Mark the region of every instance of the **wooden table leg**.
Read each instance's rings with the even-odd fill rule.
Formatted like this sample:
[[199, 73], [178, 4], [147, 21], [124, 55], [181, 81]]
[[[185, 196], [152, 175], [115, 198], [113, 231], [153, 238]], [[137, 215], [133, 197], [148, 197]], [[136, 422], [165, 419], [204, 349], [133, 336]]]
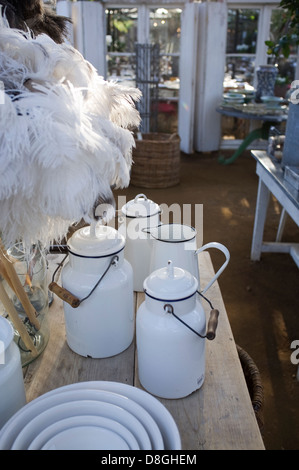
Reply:
[[276, 239], [275, 241], [277, 242], [281, 242], [282, 237], [286, 221], [287, 217], [287, 213], [285, 209], [286, 208], [283, 208], [281, 213], [280, 220], [277, 232]]
[[261, 251], [263, 240], [263, 235], [269, 201], [270, 192], [266, 185], [259, 178], [259, 183], [258, 190], [256, 208], [254, 225], [251, 251], [251, 260], [256, 261], [260, 260]]

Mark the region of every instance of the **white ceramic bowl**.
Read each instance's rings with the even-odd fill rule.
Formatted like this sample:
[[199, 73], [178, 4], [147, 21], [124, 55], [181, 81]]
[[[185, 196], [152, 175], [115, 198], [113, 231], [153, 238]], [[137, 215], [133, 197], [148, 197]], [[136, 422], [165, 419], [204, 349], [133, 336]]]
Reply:
[[128, 445], [124, 439], [116, 433], [108, 429], [95, 426], [78, 426], [66, 429], [56, 434], [48, 441], [46, 443], [41, 450], [130, 450]]
[[44, 411], [43, 401], [48, 398], [52, 400], [51, 403], [57, 403], [57, 399], [64, 403], [64, 397], [56, 398], [66, 391], [85, 390], [103, 390], [119, 394], [129, 398], [141, 406], [152, 416], [159, 428], [163, 438], [165, 450], [181, 450], [181, 440], [178, 428], [172, 416], [165, 406], [157, 399], [147, 392], [136, 387], [118, 382], [104, 381], [90, 381], [71, 384], [50, 391], [30, 402], [13, 416], [5, 425], [0, 432], [0, 450], [10, 450], [21, 428], [24, 427], [32, 417], [31, 411], [33, 407], [37, 413]]
[[276, 107], [280, 105], [283, 101], [283, 99], [282, 97], [272, 96], [261, 96], [261, 101], [269, 107]]
[[244, 103], [246, 97], [245, 94], [237, 93], [227, 93], [223, 95], [224, 102], [232, 104], [240, 104]]
[[69, 428], [56, 434], [45, 444], [41, 450], [130, 450], [129, 446], [123, 438], [118, 434], [108, 429], [102, 428], [95, 426], [76, 426], [78, 427]]
[[40, 433], [48, 426], [62, 419], [75, 416], [86, 415], [107, 417], [120, 423], [130, 430], [135, 437], [141, 450], [151, 450], [151, 443], [148, 435], [141, 423], [132, 415], [124, 409], [112, 404], [91, 400], [80, 400], [60, 404], [49, 408], [39, 414], [31, 413], [31, 418], [27, 424], [19, 431], [15, 440], [11, 448], [13, 450], [27, 450], [32, 442], [36, 437]]
[[133, 434], [126, 427], [112, 419], [95, 416], [83, 415], [85, 416], [78, 416], [60, 420], [47, 427], [40, 433], [36, 437], [31, 443], [27, 450], [40, 450], [48, 446], [48, 443], [59, 433], [68, 429], [81, 426], [89, 426], [108, 429], [119, 435], [126, 443], [129, 450], [138, 450], [140, 449], [137, 441]]

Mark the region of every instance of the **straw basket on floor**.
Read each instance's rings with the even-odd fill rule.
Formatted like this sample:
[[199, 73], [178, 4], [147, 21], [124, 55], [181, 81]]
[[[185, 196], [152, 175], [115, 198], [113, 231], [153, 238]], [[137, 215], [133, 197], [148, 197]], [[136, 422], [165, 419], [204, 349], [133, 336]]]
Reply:
[[136, 148], [133, 149], [133, 163], [131, 173], [131, 178], [130, 183], [134, 186], [146, 188], [165, 188], [177, 185], [180, 181], [180, 137], [176, 134], [154, 133], [145, 133], [140, 140], [136, 139]]
[[264, 418], [263, 414], [264, 402], [264, 394], [262, 382], [259, 370], [251, 357], [245, 350], [238, 345], [236, 345], [238, 354], [243, 371], [246, 382], [250, 396], [253, 408], [260, 430], [262, 431], [264, 426]]

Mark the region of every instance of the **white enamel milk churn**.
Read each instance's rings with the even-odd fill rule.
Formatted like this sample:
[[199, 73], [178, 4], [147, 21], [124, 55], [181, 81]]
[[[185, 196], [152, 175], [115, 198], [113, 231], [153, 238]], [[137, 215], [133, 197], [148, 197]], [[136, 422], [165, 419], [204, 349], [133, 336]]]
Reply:
[[218, 310], [212, 310], [207, 329], [205, 315], [197, 293], [198, 281], [193, 275], [184, 269], [173, 266], [172, 261], [169, 261], [167, 267], [159, 269], [150, 274], [144, 283], [145, 300], [138, 309], [136, 321], [136, 335], [139, 379], [143, 387], [149, 392], [159, 397], [173, 399], [185, 397], [202, 386], [205, 376], [205, 339], [214, 339], [218, 320]]
[[[161, 224], [148, 230], [153, 239], [150, 266], [150, 273], [166, 265], [168, 260], [172, 260], [173, 264], [184, 269], [194, 275], [197, 279], [199, 283], [198, 289], [204, 294], [218, 278], [227, 266], [230, 258], [229, 250], [222, 244], [217, 242], [210, 242], [197, 249], [196, 240], [197, 230], [190, 226], [173, 223], [174, 224]], [[225, 256], [225, 261], [203, 290], [200, 285], [200, 275], [198, 261], [198, 256], [201, 252], [212, 248], [221, 251]]]
[[160, 222], [160, 218], [161, 210], [158, 204], [149, 199], [143, 194], [138, 194], [135, 198], [124, 205], [121, 209], [121, 213], [124, 220], [119, 227], [119, 232], [126, 237], [125, 253], [125, 257], [129, 262], [133, 269], [133, 281], [134, 291], [143, 292], [143, 283], [145, 279], [150, 273], [150, 262], [153, 238], [143, 229], [159, 226]]
[[88, 226], [76, 231], [68, 241], [69, 262], [62, 268], [62, 289], [50, 284], [49, 288], [64, 300], [64, 311], [67, 343], [72, 350], [80, 355], [96, 358], [102, 358], [116, 355], [127, 349], [133, 340], [134, 328], [133, 281], [132, 267], [128, 261], [124, 259], [125, 238], [112, 227], [99, 225], [93, 230]]
[[0, 428], [22, 407], [26, 404], [26, 399], [21, 362], [20, 350], [14, 341], [14, 331], [9, 321], [0, 315], [0, 399]]

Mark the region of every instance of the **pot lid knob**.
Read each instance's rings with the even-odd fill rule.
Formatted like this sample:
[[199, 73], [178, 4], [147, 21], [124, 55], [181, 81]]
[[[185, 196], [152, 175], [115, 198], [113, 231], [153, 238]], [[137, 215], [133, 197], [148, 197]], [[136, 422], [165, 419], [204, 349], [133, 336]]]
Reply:
[[171, 260], [170, 261], [169, 259], [167, 268], [168, 276], [168, 277], [173, 279], [174, 277], [174, 269], [173, 264]]
[[169, 259], [167, 266], [159, 269], [151, 273], [144, 281], [144, 290], [147, 295], [154, 298], [166, 301], [177, 300], [181, 300], [195, 294], [198, 288], [198, 280], [189, 272], [181, 268], [174, 266], [172, 261]]
[[134, 199], [125, 204], [122, 208], [122, 212], [125, 216], [134, 218], [141, 217], [147, 217], [155, 215], [161, 212], [159, 205], [147, 198], [146, 194], [137, 194]]

